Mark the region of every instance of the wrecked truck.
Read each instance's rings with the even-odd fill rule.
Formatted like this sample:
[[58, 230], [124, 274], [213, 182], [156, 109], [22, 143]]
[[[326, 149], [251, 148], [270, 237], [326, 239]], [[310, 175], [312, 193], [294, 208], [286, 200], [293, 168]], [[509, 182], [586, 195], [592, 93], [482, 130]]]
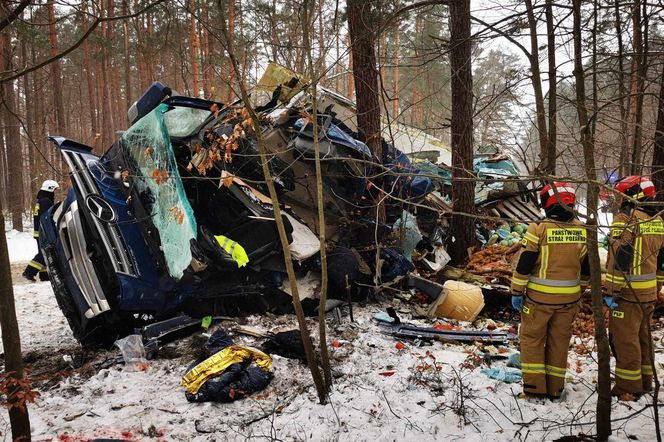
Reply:
[[[132, 126], [100, 157], [88, 146], [59, 136], [49, 137], [60, 151], [70, 171], [71, 185], [65, 199], [52, 207], [42, 219], [39, 239], [55, 295], [76, 339], [85, 345], [106, 346], [140, 326], [166, 320], [182, 312], [193, 317], [273, 310], [290, 304], [290, 298], [280, 288], [286, 273], [272, 205], [264, 182], [257, 140], [246, 110], [240, 101], [229, 105], [191, 97], [178, 96], [158, 82], [152, 85], [128, 112]], [[384, 158], [377, 160], [340, 116], [350, 108], [346, 99], [328, 91], [320, 94], [318, 115], [312, 116], [302, 78], [282, 74], [262, 104], [252, 103], [261, 117], [261, 127], [269, 154], [266, 159], [283, 206], [282, 211], [294, 264], [299, 269], [316, 268], [319, 248], [312, 117], [317, 118], [323, 171], [324, 205], [329, 239], [373, 242], [377, 230], [370, 210], [376, 188], [367, 183], [372, 163], [382, 163], [399, 170], [390, 180], [390, 191], [398, 193], [400, 198], [422, 199], [432, 188], [430, 180], [404, 178], [409, 160], [394, 161], [404, 155], [384, 143]], [[259, 91], [251, 98], [258, 100]]]

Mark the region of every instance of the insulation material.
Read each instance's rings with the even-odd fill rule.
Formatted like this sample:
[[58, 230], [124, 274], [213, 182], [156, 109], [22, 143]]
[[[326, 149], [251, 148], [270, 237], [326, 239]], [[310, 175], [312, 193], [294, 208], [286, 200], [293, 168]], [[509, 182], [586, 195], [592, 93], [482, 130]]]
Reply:
[[121, 144], [125, 159], [134, 185], [144, 206], [150, 215], [151, 220], [158, 232], [163, 252], [170, 276], [179, 280], [191, 261], [192, 257], [189, 244], [191, 239], [196, 239], [197, 225], [192, 208], [186, 196], [176, 164], [174, 153], [164, 119], [164, 115], [168, 110], [168, 106], [163, 103], [141, 119], [122, 135]]

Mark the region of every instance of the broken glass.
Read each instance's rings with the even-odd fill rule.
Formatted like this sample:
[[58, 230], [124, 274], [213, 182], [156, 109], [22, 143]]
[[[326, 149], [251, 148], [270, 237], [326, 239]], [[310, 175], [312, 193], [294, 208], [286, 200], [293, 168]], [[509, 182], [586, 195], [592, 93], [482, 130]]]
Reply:
[[163, 114], [164, 120], [168, 133], [172, 137], [185, 137], [191, 135], [195, 130], [199, 128], [205, 120], [211, 113], [209, 110], [184, 107], [175, 107]]
[[[186, 196], [177, 167], [164, 116], [169, 114], [167, 105], [161, 104], [129, 128], [122, 137], [121, 145], [129, 172], [142, 204], [145, 208], [159, 234], [161, 245], [170, 276], [179, 280], [191, 261], [190, 239], [196, 239], [197, 225], [192, 208]], [[187, 125], [183, 124], [177, 127], [184, 131]]]

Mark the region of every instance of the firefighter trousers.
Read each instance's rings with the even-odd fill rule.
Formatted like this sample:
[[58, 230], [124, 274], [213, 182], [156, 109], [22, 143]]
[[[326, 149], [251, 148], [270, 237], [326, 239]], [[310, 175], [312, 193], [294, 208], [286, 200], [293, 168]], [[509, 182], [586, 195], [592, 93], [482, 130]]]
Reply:
[[617, 299], [618, 307], [610, 312], [609, 326], [611, 347], [616, 360], [615, 377], [616, 382], [612, 392], [615, 396], [625, 393], [639, 394], [652, 390], [653, 380], [653, 368], [651, 364], [651, 358], [653, 347], [649, 326], [654, 310], [654, 302], [633, 302]]
[[537, 303], [526, 297], [521, 313], [520, 339], [522, 372], [524, 392], [528, 394], [547, 395], [556, 399], [562, 394], [567, 370], [567, 361], [569, 344], [572, 333], [572, 324], [579, 308], [578, 302], [561, 305], [550, 305]]
[[48, 280], [47, 274], [47, 270], [43, 256], [40, 248], [39, 247], [39, 243], [37, 238], [34, 239], [37, 241], [38, 252], [30, 262], [29, 262], [24, 271], [24, 274], [30, 278], [34, 278], [39, 274], [41, 280]]

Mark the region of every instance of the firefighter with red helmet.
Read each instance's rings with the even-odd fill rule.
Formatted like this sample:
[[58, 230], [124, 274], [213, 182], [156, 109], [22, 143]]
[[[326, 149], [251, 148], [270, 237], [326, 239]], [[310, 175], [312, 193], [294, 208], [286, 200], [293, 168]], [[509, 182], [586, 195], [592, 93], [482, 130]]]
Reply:
[[614, 218], [610, 232], [610, 243], [605, 286], [607, 293], [604, 299], [610, 310], [609, 326], [611, 346], [616, 359], [614, 395], [629, 400], [651, 390], [653, 382], [653, 368], [651, 362], [653, 351], [649, 327], [658, 294], [664, 281], [664, 222], [656, 207], [638, 204], [654, 199], [656, 191], [651, 179], [644, 176], [628, 176], [617, 182], [615, 187], [621, 194], [622, 199], [619, 213]]
[[572, 324], [577, 313], [582, 289], [589, 282], [589, 269], [587, 256], [586, 229], [575, 216], [573, 210], [576, 201], [575, 190], [570, 184], [557, 182], [543, 188], [540, 193], [540, 203], [547, 216], [543, 221], [530, 224], [522, 242], [522, 248], [516, 268], [513, 273], [511, 285], [513, 307], [521, 313], [520, 341], [523, 390], [526, 395], [543, 396], [553, 399], [560, 398], [563, 391], [567, 368], [568, 349], [572, 331]]

